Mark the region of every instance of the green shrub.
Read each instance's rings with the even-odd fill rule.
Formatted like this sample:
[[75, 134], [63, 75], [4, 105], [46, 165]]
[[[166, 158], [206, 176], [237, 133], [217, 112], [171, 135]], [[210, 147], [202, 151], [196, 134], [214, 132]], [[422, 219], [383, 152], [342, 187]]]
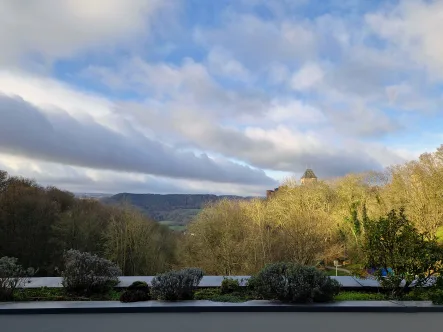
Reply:
[[269, 300], [279, 300], [283, 302], [299, 303], [318, 302], [325, 302], [332, 301], [335, 295], [339, 293], [340, 287], [339, 283], [314, 267], [305, 266], [293, 263], [286, 263], [282, 262], [268, 265], [260, 271], [256, 277], [249, 281], [249, 285], [262, 297]]
[[[392, 210], [388, 215], [377, 220], [367, 220], [365, 227], [365, 233], [364, 244], [362, 248], [366, 258], [366, 267], [376, 267], [375, 276], [385, 290], [389, 290], [391, 298], [403, 298], [412, 288], [417, 289], [425, 285], [434, 278], [434, 275], [442, 272], [441, 259], [443, 255], [443, 249], [439, 244], [434, 234], [424, 232], [420, 232], [406, 216], [402, 207], [399, 212]], [[383, 271], [389, 271], [385, 277]]]
[[142, 281], [135, 281], [122, 293], [120, 297], [120, 301], [126, 303], [131, 302], [135, 302], [146, 301], [150, 300], [150, 296], [149, 287], [147, 283]]
[[335, 296], [334, 300], [337, 301], [379, 301], [386, 300], [386, 298], [385, 294], [377, 293], [360, 292], [352, 291], [344, 291], [346, 292], [341, 292], [337, 295]]
[[160, 300], [171, 301], [189, 300], [193, 299], [193, 293], [203, 277], [204, 273], [201, 269], [193, 268], [190, 268], [177, 271], [171, 271], [154, 277], [151, 288], [153, 297]]
[[432, 286], [426, 289], [426, 295], [427, 299], [432, 301], [434, 305], [442, 305], [443, 303], [443, 276], [441, 275], [437, 277], [436, 276], [435, 282]]
[[203, 288], [205, 289], [200, 289], [195, 291], [194, 294], [194, 299], [197, 300], [211, 300], [215, 297], [217, 297], [221, 295], [220, 290], [219, 288]]
[[35, 271], [31, 268], [27, 269], [22, 268], [22, 266], [17, 263], [17, 258], [11, 257], [2, 257], [0, 260], [0, 301], [11, 301], [14, 296], [14, 290], [19, 286], [24, 284], [27, 280], [27, 279], [33, 275]]
[[205, 288], [207, 289], [202, 289], [195, 291], [194, 296], [194, 300], [207, 300], [217, 302], [227, 302], [238, 303], [243, 302], [254, 299], [251, 295], [241, 289], [239, 292], [235, 292], [227, 294], [222, 294], [220, 288]]
[[236, 292], [240, 290], [240, 285], [238, 280], [230, 278], [224, 278], [221, 284], [221, 289], [220, 287], [221, 294], [230, 294], [234, 292]]
[[87, 294], [96, 293], [104, 293], [117, 284], [119, 280], [117, 276], [121, 275], [121, 271], [113, 262], [89, 253], [71, 249], [64, 254], [64, 270], [62, 274], [63, 279], [62, 284], [68, 291]]
[[149, 287], [147, 283], [143, 281], [135, 281], [127, 288], [130, 290], [134, 290], [141, 289], [149, 291]]

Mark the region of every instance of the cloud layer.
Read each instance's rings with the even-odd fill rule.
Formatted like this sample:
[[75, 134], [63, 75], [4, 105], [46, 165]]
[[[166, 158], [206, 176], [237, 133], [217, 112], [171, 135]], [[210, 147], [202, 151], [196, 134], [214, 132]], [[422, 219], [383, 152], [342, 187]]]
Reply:
[[439, 108], [443, 95], [443, 52], [438, 33], [443, 27], [441, 1], [374, 1], [366, 4], [350, 0], [345, 3], [329, 0], [320, 8], [308, 1], [281, 1], [243, 0], [228, 5], [197, 0], [163, 1], [152, 0], [72, 1], [30, 1], [25, 5], [13, 0], [5, 0], [0, 6], [0, 41], [4, 50], [0, 56], [0, 138], [1, 168], [75, 191], [202, 192], [257, 194], [275, 186], [282, 177], [292, 174], [300, 175], [308, 165], [323, 178], [368, 170], [379, 170], [393, 163], [399, 163], [440, 145], [442, 112]]

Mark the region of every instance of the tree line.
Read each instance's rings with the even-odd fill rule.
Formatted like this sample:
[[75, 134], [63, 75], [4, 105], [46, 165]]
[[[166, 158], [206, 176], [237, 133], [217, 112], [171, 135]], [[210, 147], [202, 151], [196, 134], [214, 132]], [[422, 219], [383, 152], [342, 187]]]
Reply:
[[268, 263], [286, 261], [315, 266], [322, 262], [327, 265], [337, 258], [345, 258], [356, 264], [365, 261], [365, 253], [362, 246], [371, 221], [377, 220], [389, 214], [391, 210], [404, 209], [404, 213], [418, 231], [441, 237], [443, 228], [443, 145], [436, 152], [422, 154], [418, 160], [390, 167], [386, 171], [351, 174], [338, 178], [300, 186], [294, 179], [287, 179], [271, 199], [257, 199], [245, 201], [223, 200], [206, 206], [188, 226], [185, 233], [174, 232], [150, 219], [130, 206], [109, 206], [96, 201], [75, 198], [73, 194], [53, 187], [44, 188], [31, 180], [12, 176], [0, 171], [0, 257], [5, 256], [17, 257], [23, 266], [39, 267], [38, 276], [58, 276], [63, 254], [66, 250], [73, 249], [92, 253], [116, 262], [125, 275], [154, 275], [168, 270], [191, 266], [201, 268], [209, 275], [251, 275], [259, 271]]
[[143, 215], [142, 213], [128, 206], [109, 206], [94, 200], [77, 198], [71, 193], [52, 187], [45, 188], [38, 185], [35, 181], [19, 177], [8, 176], [6, 172], [0, 170], [0, 256], [16, 257], [22, 266], [38, 268], [36, 276], [59, 276], [64, 252], [70, 249], [93, 253], [116, 262], [125, 275], [152, 275], [170, 269], [176, 262], [177, 234]]

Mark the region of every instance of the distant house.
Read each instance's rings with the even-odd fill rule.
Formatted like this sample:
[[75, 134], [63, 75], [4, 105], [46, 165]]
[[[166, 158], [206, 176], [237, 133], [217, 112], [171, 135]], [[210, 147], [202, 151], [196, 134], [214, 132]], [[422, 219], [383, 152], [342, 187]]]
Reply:
[[[317, 182], [317, 177], [312, 169], [307, 169], [302, 176], [300, 181], [302, 185], [308, 184], [310, 183]], [[267, 190], [266, 193], [266, 198], [270, 198], [273, 195], [279, 190], [279, 187], [278, 187], [273, 190]]]

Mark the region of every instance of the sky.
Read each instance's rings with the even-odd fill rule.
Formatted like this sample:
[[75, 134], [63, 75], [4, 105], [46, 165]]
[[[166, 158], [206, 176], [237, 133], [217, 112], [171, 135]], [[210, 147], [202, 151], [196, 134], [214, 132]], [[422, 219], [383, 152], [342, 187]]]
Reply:
[[249, 195], [262, 195], [290, 176], [300, 177], [308, 166], [322, 179], [371, 170], [377, 170], [417, 158], [421, 153], [434, 151], [443, 141], [443, 47], [441, 32], [443, 28], [443, 0], [373, 0], [217, 0], [1, 0], [0, 8], [0, 168], [11, 174], [33, 178], [43, 185], [52, 185], [75, 192], [106, 193], [203, 193]]

